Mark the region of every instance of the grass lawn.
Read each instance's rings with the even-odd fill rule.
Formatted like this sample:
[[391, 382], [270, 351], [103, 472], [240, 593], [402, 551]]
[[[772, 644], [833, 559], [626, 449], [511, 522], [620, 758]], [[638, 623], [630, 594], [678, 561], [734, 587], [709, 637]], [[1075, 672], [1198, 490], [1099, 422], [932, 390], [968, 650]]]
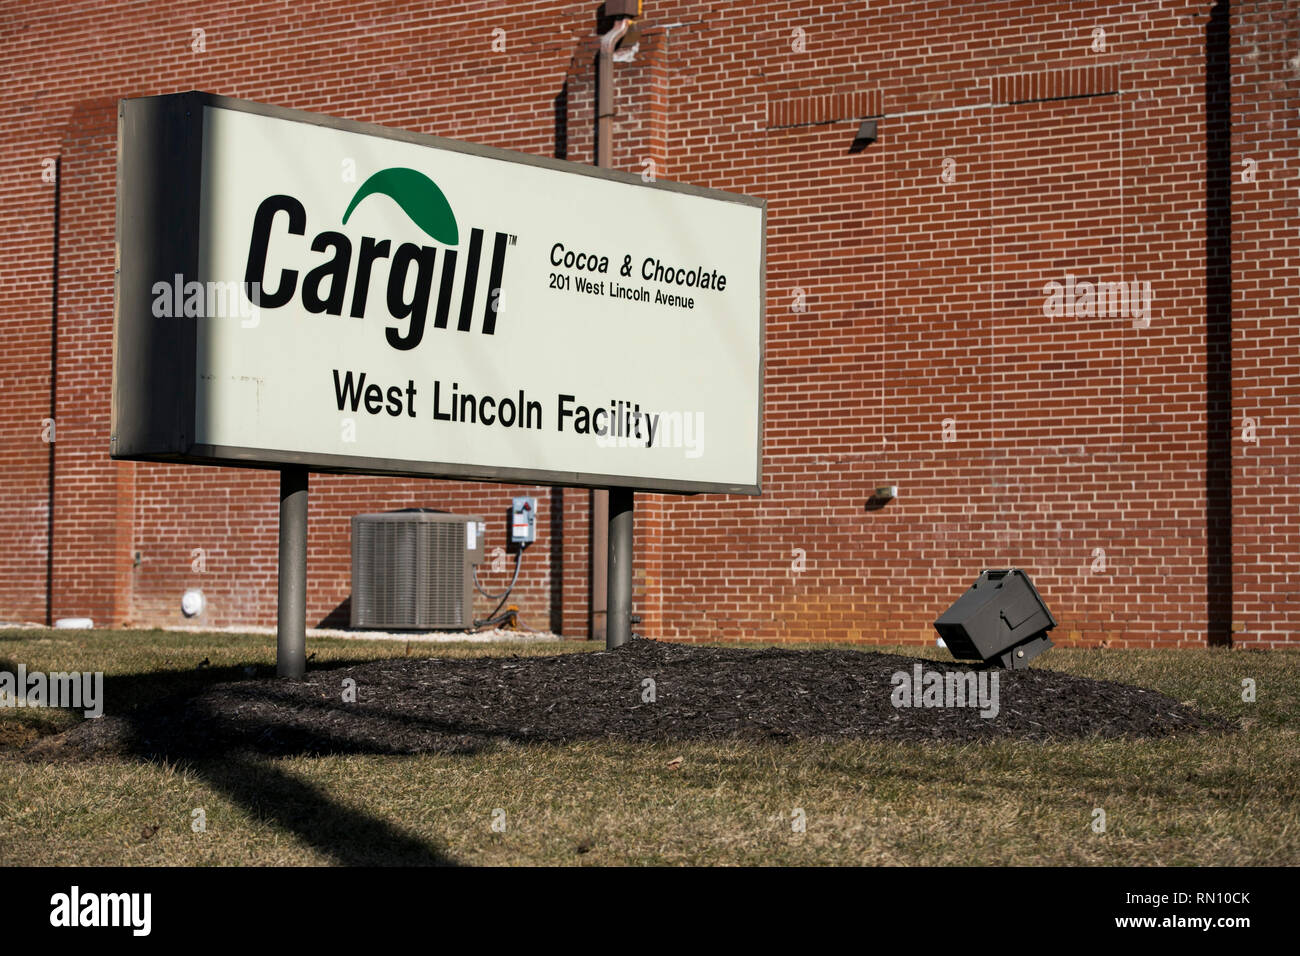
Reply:
[[[930, 864], [1295, 865], [1300, 863], [1300, 713], [1300, 653], [1209, 650], [1145, 651], [1055, 649], [1034, 665], [1152, 688], [1239, 723], [1240, 732], [1152, 741], [956, 744], [702, 742], [646, 745], [596, 741], [561, 746], [501, 743], [469, 756], [228, 757], [173, 766], [120, 757], [46, 762], [21, 759], [20, 748], [83, 719], [69, 712], [0, 708], [0, 865], [484, 864]], [[150, 696], [243, 676], [246, 666], [273, 673], [274, 637], [137, 631], [0, 631], [0, 670], [100, 670], [121, 680], [105, 708], [111, 714], [142, 705]], [[583, 653], [590, 645], [572, 643], [409, 645], [412, 657]], [[308, 642], [316, 663], [406, 655], [405, 643], [318, 639]], [[921, 656], [944, 658], [937, 648], [871, 648]], [[1257, 702], [1240, 699], [1245, 677], [1256, 681]]]

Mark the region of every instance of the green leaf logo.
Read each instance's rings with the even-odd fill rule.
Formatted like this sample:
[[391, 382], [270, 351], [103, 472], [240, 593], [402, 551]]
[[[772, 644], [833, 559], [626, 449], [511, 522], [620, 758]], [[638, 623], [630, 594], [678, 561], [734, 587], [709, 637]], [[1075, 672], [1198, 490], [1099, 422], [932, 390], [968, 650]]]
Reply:
[[351, 214], [362, 200], [373, 194], [383, 194], [393, 199], [412, 221], [435, 240], [445, 245], [453, 246], [458, 244], [458, 227], [450, 206], [443, 193], [433, 181], [418, 171], [408, 168], [395, 167], [382, 170], [369, 177], [356, 192], [343, 215], [342, 223], [346, 225]]

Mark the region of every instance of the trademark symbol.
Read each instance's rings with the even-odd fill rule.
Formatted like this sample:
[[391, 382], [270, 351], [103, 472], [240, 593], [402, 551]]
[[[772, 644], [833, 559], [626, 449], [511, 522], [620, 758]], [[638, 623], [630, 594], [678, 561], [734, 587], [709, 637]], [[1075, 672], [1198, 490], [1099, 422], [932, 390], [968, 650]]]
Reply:
[[517, 236], [512, 234], [508, 236], [508, 246], [516, 246]]

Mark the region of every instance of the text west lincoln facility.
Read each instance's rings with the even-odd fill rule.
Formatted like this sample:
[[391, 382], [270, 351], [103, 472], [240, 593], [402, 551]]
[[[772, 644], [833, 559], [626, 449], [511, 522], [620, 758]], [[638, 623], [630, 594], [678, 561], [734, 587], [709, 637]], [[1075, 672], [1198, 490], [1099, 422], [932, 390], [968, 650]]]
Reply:
[[[311, 472], [306, 621], [340, 627], [354, 618], [357, 518], [416, 508], [472, 517], [479, 581], [499, 594], [515, 572], [516, 498], [534, 499], [512, 601], [523, 624], [579, 638], [603, 632], [592, 490], [636, 475], [633, 604], [638, 634], [669, 639], [934, 641], [933, 620], [985, 568], [1023, 567], [1053, 609], [1057, 644], [1280, 646], [1300, 640], [1300, 300], [1299, 12], [1288, 3], [824, 4], [646, 3], [613, 52], [612, 171], [595, 174], [599, 43], [611, 25], [593, 5], [534, 2], [499, 10], [469, 3], [154, 4], [115, 11], [18, 3], [1, 20], [12, 76], [3, 118], [6, 273], [0, 620], [44, 622], [82, 615], [101, 625], [270, 625], [276, 618], [278, 476], [239, 450], [294, 449]], [[153, 211], [158, 255], [187, 255], [236, 289], [134, 286], [141, 326], [176, 338], [149, 355], [150, 381], [189, 382], [172, 401], [148, 393], [114, 433], [113, 367], [116, 243], [124, 103], [201, 89], [218, 107], [192, 167], [161, 164], [148, 175], [198, 178], [191, 203]], [[132, 452], [180, 431], [213, 465]], [[396, 463], [402, 476], [349, 473], [360, 458]], [[486, 179], [479, 164], [501, 151], [523, 155]], [[455, 143], [434, 168], [423, 159], [431, 137]], [[300, 112], [338, 123], [281, 122]]]

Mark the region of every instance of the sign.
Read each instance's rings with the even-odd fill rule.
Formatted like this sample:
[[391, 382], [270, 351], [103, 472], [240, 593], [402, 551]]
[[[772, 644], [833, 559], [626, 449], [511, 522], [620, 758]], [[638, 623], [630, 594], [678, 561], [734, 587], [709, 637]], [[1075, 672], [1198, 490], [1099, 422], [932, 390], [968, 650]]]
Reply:
[[316, 471], [428, 476], [678, 492], [760, 493], [765, 207], [762, 200], [560, 161], [198, 93], [123, 100], [119, 112], [118, 255], [111, 452], [115, 458], [266, 467], [300, 463]]

